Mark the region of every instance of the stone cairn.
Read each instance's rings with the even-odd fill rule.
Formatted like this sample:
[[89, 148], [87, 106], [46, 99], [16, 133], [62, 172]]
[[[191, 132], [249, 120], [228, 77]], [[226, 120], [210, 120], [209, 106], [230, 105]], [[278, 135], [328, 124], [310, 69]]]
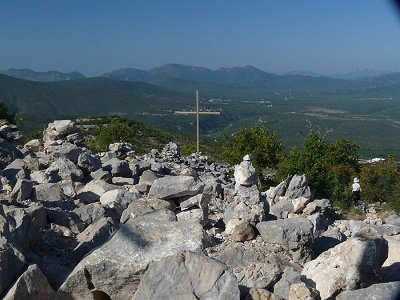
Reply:
[[111, 144], [108, 152], [94, 154], [85, 145], [84, 136], [71, 120], [57, 120], [47, 126], [41, 138], [22, 144], [22, 134], [16, 127], [0, 120], [0, 296], [4, 299], [278, 299], [399, 299], [400, 292], [400, 217], [393, 214], [383, 220], [372, 214], [366, 221], [343, 220], [328, 199], [316, 199], [311, 195], [306, 174], [296, 174], [266, 191], [260, 191], [251, 155], [246, 155], [241, 163], [233, 167], [210, 161], [208, 157], [198, 154], [182, 157], [177, 144], [169, 143], [160, 151], [154, 149], [144, 156], [137, 156], [133, 145], [122, 143]]

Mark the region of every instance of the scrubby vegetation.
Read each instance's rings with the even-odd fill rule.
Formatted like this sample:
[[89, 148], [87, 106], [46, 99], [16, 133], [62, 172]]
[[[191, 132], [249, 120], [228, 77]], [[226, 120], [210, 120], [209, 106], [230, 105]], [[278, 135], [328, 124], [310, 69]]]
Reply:
[[86, 132], [88, 145], [94, 152], [108, 151], [108, 144], [119, 142], [126, 142], [134, 145], [136, 153], [140, 155], [147, 153], [154, 148], [160, 150], [169, 142], [173, 141], [177, 143], [185, 154], [189, 154], [195, 151], [195, 140], [187, 136], [148, 126], [148, 125], [128, 119], [116, 116], [108, 117], [94, 117], [82, 119], [77, 121], [77, 125], [92, 125]]
[[0, 97], [0, 119], [5, 119], [9, 122], [13, 124], [15, 124], [20, 120], [17, 114], [13, 112], [12, 112], [10, 108], [4, 104], [3, 100]]
[[259, 127], [255, 126], [249, 129], [243, 128], [233, 137], [227, 137], [221, 151], [221, 158], [232, 164], [238, 163], [245, 154], [252, 153], [254, 157], [254, 164], [260, 174], [267, 169], [276, 169], [275, 183], [295, 174], [307, 174], [312, 194], [318, 198], [328, 198], [337, 206], [346, 210], [350, 209], [352, 204], [351, 193], [351, 185], [354, 177], [360, 177], [362, 184], [362, 201], [368, 204], [379, 202], [380, 204], [387, 203], [387, 208], [400, 212], [400, 176], [399, 167], [392, 156], [380, 161], [361, 165], [359, 161], [360, 155], [359, 151], [360, 147], [352, 141], [345, 139], [331, 141], [327, 139], [327, 133], [322, 133], [320, 129], [316, 130], [311, 129], [305, 137], [301, 146], [295, 146], [286, 154], [282, 153], [283, 142], [277, 139], [277, 132], [270, 133], [264, 126]]
[[312, 194], [319, 198], [329, 198], [338, 205], [344, 207], [350, 203], [349, 183], [354, 176], [358, 173], [359, 169], [358, 161], [359, 155], [358, 151], [359, 147], [351, 141], [343, 139], [332, 142], [327, 139], [319, 130], [315, 131], [311, 130], [305, 138], [301, 150], [297, 147], [293, 147], [289, 153], [280, 163], [278, 167], [278, 176], [282, 179], [293, 174], [307, 174]]
[[264, 126], [260, 126], [254, 125], [250, 128], [243, 127], [233, 136], [225, 135], [225, 141], [222, 145], [219, 155], [224, 161], [232, 165], [240, 163], [244, 155], [249, 154], [253, 154], [253, 163], [261, 175], [269, 172], [268, 171], [277, 167], [282, 155], [283, 145], [283, 141], [278, 139], [277, 138], [278, 131], [271, 132]]
[[[391, 154], [385, 159], [373, 163], [359, 164], [360, 146], [349, 139], [328, 140], [329, 132], [323, 133], [319, 128], [315, 130], [310, 126], [308, 134], [303, 136], [303, 143], [285, 151], [283, 141], [279, 139], [277, 130], [270, 132], [266, 126], [253, 125], [251, 128], [243, 127], [233, 135], [225, 135], [225, 141], [221, 143], [206, 141], [201, 141], [201, 151], [211, 156], [215, 159], [226, 162], [232, 165], [239, 163], [245, 154], [252, 154], [254, 158], [253, 162], [259, 173], [265, 187], [275, 184], [293, 174], [307, 174], [312, 194], [318, 198], [329, 198], [337, 206], [347, 210], [351, 209], [351, 184], [354, 177], [360, 177], [362, 186], [362, 201], [368, 204], [377, 203], [386, 204], [387, 209], [394, 210], [400, 214], [400, 175], [399, 166]], [[194, 138], [180, 134], [152, 127], [129, 119], [115, 116], [83, 118], [77, 121], [77, 125], [89, 125], [86, 132], [89, 147], [95, 152], [106, 151], [109, 144], [117, 142], [125, 142], [132, 143], [136, 148], [136, 152], [140, 155], [145, 153], [154, 148], [161, 149], [167, 142], [174, 141], [180, 146], [184, 155], [195, 152], [195, 142]], [[0, 119], [5, 119], [14, 124], [21, 118], [0, 100]]]
[[388, 156], [387, 159], [378, 161], [370, 164], [366, 164], [362, 165], [360, 174], [361, 180], [362, 178], [363, 200], [367, 203], [387, 203], [389, 209], [392, 209], [398, 212], [400, 211], [400, 176], [399, 167], [392, 156]]

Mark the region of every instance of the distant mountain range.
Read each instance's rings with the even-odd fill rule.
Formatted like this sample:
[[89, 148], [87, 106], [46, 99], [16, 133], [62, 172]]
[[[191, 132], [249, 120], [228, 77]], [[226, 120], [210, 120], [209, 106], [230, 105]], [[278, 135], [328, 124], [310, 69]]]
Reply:
[[222, 84], [242, 84], [243, 82], [260, 81], [275, 81], [280, 77], [275, 74], [265, 72], [252, 66], [225, 68], [220, 68], [214, 71], [203, 67], [197, 67], [175, 64], [166, 64], [147, 71], [129, 68], [115, 70], [101, 75], [103, 77], [115, 80], [132, 80], [149, 82], [150, 81], [157, 81], [169, 79], [181, 79], [189, 81], [204, 82], [212, 82]]
[[244, 67], [220, 68], [213, 70], [201, 67], [197, 67], [175, 64], [166, 64], [147, 71], [131, 68], [124, 68], [105, 73], [99, 76], [117, 80], [122, 80], [151, 81], [170, 78], [181, 79], [193, 81], [202, 81], [215, 82], [225, 84], [231, 84], [254, 81], [256, 82], [270, 80], [277, 80], [281, 77], [290, 76], [325, 77], [337, 79], [352, 80], [361, 79], [371, 77], [377, 77], [396, 72], [384, 71], [376, 71], [368, 69], [362, 70], [357, 70], [342, 74], [332, 74], [328, 75], [319, 73], [310, 72], [294, 71], [278, 75], [279, 74], [269, 73], [249, 65]]
[[[222, 84], [240, 84], [252, 82], [261, 82], [265, 81], [276, 82], [282, 77], [289, 76], [325, 77], [337, 79], [352, 80], [386, 75], [392, 73], [388, 71], [358, 70], [342, 74], [332, 74], [328, 75], [314, 72], [295, 71], [279, 74], [269, 73], [252, 66], [225, 68], [220, 68], [213, 70], [207, 68], [190, 66], [178, 64], [165, 64], [147, 71], [133, 68], [124, 68], [115, 70], [101, 74], [99, 77], [104, 77], [115, 80], [153, 82], [157, 82], [165, 80], [176, 79], [198, 82], [212, 82]], [[21, 79], [44, 82], [83, 79], [87, 77], [78, 72], [73, 72], [65, 73], [57, 71], [38, 72], [28, 69], [9, 69], [0, 72], [2, 74]]]
[[357, 90], [391, 86], [400, 84], [400, 73], [391, 73], [367, 71], [354, 72], [343, 75], [346, 79], [324, 76], [315, 76], [296, 74], [287, 74], [279, 75], [263, 71], [252, 66], [225, 68], [220, 68], [215, 70], [211, 70], [206, 68], [189, 66], [176, 64], [168, 64], [146, 71], [130, 68], [125, 68], [112, 71], [101, 75], [101, 77], [122, 81], [142, 81], [185, 93], [196, 88], [203, 90], [208, 95], [212, 95], [207, 92], [210, 91], [219, 93], [223, 90], [225, 96], [234, 95], [247, 95], [257, 90], [261, 94], [265, 92], [280, 92], [284, 91], [307, 92], [333, 91], [338, 90]]
[[[179, 93], [157, 86], [142, 82], [130, 81], [118, 81], [100, 77], [75, 80], [69, 80], [49, 82], [41, 82], [24, 80], [0, 74], [0, 98], [15, 111], [21, 114], [63, 116], [72, 115], [76, 116], [83, 115], [105, 115], [112, 114], [123, 115], [128, 114], [133, 115], [137, 113], [152, 109], [153, 105], [160, 108], [165, 103], [173, 102], [178, 103], [183, 101], [187, 98]], [[165, 107], [174, 107], [171, 103]]]
[[299, 75], [303, 76], [320, 77], [324, 76], [326, 77], [342, 79], [349, 80], [353, 80], [366, 78], [371, 77], [377, 77], [393, 73], [397, 73], [396, 72], [390, 71], [377, 71], [369, 69], [366, 69], [362, 70], [357, 70], [341, 74], [329, 74], [329, 75], [318, 73], [313, 72], [295, 71], [288, 72], [283, 74], [284, 75]]
[[56, 71], [41, 72], [37, 72], [29, 69], [9, 69], [4, 71], [0, 71], [0, 73], [6, 75], [11, 76], [17, 78], [28, 80], [46, 82], [58, 81], [69, 80], [73, 80], [86, 78], [84, 75], [78, 72], [64, 73]]
[[395, 73], [349, 80], [329, 77], [292, 74], [279, 75], [265, 72], [252, 66], [228, 68], [211, 69], [173, 64], [159, 66], [149, 71], [127, 68], [106, 73], [98, 77], [87, 78], [78, 72], [67, 73], [55, 72], [36, 72], [29, 70], [12, 70], [14, 76], [0, 74], [0, 99], [14, 111], [23, 116], [27, 130], [43, 126], [39, 122], [46, 123], [58, 118], [65, 118], [102, 115], [122, 115], [160, 128], [193, 134], [193, 116], [176, 116], [173, 111], [180, 110], [194, 111], [194, 90], [199, 89], [203, 108], [223, 111], [220, 116], [202, 116], [201, 128], [205, 131], [213, 131], [216, 137], [234, 132], [244, 125], [262, 122], [272, 129], [276, 128], [285, 135], [285, 139], [292, 143], [299, 139], [298, 129], [306, 120], [335, 129], [339, 137], [347, 137], [362, 142], [367, 149], [387, 149], [400, 149], [400, 140], [398, 143], [398, 117], [400, 93], [400, 73]]
[[199, 89], [202, 96], [211, 98], [222, 97], [233, 99], [252, 99], [265, 97], [278, 94], [317, 94], [334, 93], [334, 95], [363, 95], [396, 96], [400, 95], [400, 73], [392, 73], [376, 77], [365, 77], [355, 80], [348, 80], [326, 77], [319, 77], [296, 75], [279, 75], [265, 72], [252, 66], [228, 68], [220, 68], [213, 71], [206, 68], [196, 67], [174, 64], [160, 66], [149, 71], [127, 68], [105, 73], [98, 77], [87, 78], [78, 72], [64, 73], [55, 71], [47, 72], [36, 72], [26, 69], [19, 70], [13, 69], [8, 70], [8, 75], [0, 75], [0, 96], [18, 112], [40, 114], [103, 114], [109, 111], [109, 102], [113, 101], [113, 108], [118, 112], [134, 112], [142, 109], [143, 105], [138, 103], [153, 103], [180, 102], [193, 96], [194, 90]]

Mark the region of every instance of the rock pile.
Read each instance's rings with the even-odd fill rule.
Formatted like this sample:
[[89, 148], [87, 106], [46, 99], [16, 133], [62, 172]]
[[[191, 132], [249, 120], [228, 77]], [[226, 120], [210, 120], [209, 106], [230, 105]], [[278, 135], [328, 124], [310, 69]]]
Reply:
[[83, 136], [72, 121], [62, 120], [48, 124], [41, 140], [32, 140], [22, 146], [21, 135], [17, 128], [5, 122], [0, 121], [0, 295], [5, 299], [271, 299], [366, 299], [395, 299], [400, 293], [400, 288], [396, 281], [400, 281], [400, 217], [393, 215], [384, 220], [370, 219], [364, 221], [342, 220], [328, 199], [314, 199], [310, 193], [306, 175], [295, 175], [265, 192], [259, 191], [257, 174], [248, 155], [234, 168], [212, 162], [205, 156], [196, 154], [183, 158], [176, 144], [170, 142], [160, 152], [154, 149], [144, 156], [136, 156], [133, 144], [119, 143], [110, 145], [108, 152], [95, 155], [85, 145]]

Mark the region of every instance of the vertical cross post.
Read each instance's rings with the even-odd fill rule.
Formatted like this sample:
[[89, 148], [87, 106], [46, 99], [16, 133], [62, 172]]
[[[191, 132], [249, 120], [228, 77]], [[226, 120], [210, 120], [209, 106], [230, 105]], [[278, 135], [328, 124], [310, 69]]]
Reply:
[[199, 139], [200, 131], [200, 126], [199, 115], [202, 114], [215, 115], [219, 115], [220, 113], [221, 112], [216, 112], [206, 111], [204, 112], [200, 111], [199, 102], [199, 93], [197, 89], [196, 91], [196, 110], [195, 112], [191, 111], [175, 111], [175, 114], [196, 114], [196, 137], [197, 135], [196, 141], [197, 149], [197, 153], [200, 153], [200, 137]]
[[197, 129], [196, 133], [197, 141], [196, 146], [197, 144], [197, 153], [199, 153], [199, 126], [199, 111], [200, 113], [199, 106], [199, 94], [197, 89], [196, 92], [196, 123]]

